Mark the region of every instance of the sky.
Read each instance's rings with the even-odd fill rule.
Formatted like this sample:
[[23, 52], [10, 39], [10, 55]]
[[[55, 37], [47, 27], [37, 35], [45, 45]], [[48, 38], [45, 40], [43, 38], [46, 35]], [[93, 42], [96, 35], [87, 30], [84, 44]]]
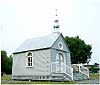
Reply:
[[50, 34], [53, 32], [54, 18], [55, 13], [55, 9], [58, 9], [58, 16], [60, 27], [60, 32], [65, 36], [75, 37], [75, 36], [79, 35], [80, 38], [86, 42], [86, 44], [92, 45], [92, 54], [90, 64], [99, 63], [100, 61], [100, 37], [99, 39], [100, 30], [99, 32], [100, 26], [100, 0], [0, 0], [0, 41], [1, 39], [0, 47], [2, 50], [6, 50], [9, 56], [10, 55], [24, 42], [25, 39], [43, 36]]

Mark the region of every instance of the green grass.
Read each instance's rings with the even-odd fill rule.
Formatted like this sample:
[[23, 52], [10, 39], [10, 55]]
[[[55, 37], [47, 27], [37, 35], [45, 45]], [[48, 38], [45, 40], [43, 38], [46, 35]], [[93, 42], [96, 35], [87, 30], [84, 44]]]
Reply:
[[3, 74], [5, 75], [1, 76], [1, 80], [11, 80], [12, 79], [11, 75], [9, 75]]
[[75, 83], [71, 81], [69, 82], [58, 82], [46, 81], [36, 81], [38, 82], [34, 81], [13, 81], [9, 82], [0, 82], [3, 84], [73, 84]]
[[[76, 82], [72, 81], [61, 82], [47, 81], [12, 81], [11, 76], [12, 75], [8, 75], [4, 74], [1, 78], [1, 81], [2, 84], [74, 84]], [[4, 81], [2, 81], [2, 80], [6, 80]], [[9, 82], [9, 80], [10, 80], [10, 81]]]
[[100, 78], [100, 74], [98, 73], [94, 73], [96, 74], [90, 74], [90, 79], [96, 79]]
[[[75, 84], [76, 82], [75, 81], [71, 81], [61, 82], [47, 81], [12, 81], [11, 76], [12, 75], [8, 75], [4, 74], [1, 78], [1, 81], [2, 84]], [[98, 79], [99, 77], [99, 73], [95, 73], [97, 74], [92, 74], [90, 75], [90, 79]], [[2, 80], [6, 80], [4, 81], [2, 81]], [[9, 82], [9, 80], [10, 80], [10, 81]]]

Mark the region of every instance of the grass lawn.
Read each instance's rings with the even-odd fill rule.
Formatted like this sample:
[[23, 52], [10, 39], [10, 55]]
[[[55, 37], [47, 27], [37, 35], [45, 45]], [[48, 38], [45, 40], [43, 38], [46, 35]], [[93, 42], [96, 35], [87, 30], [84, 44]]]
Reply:
[[36, 81], [38, 82], [34, 81], [13, 81], [9, 82], [0, 82], [3, 84], [74, 84], [74, 82], [58, 82], [46, 81]]
[[1, 84], [74, 84], [76, 82], [72, 81], [60, 82], [46, 81], [14, 81], [11, 79], [11, 75], [8, 75], [4, 74], [1, 78]]
[[[8, 75], [4, 74], [1, 78], [1, 83], [4, 84], [75, 84], [77, 82], [73, 81], [60, 82], [46, 81], [14, 81], [11, 79], [11, 75]], [[97, 72], [96, 74], [92, 74], [90, 75], [90, 79], [98, 79], [99, 78], [99, 74]]]
[[99, 79], [100, 78], [100, 74], [98, 73], [94, 73], [96, 74], [90, 74], [90, 79]]
[[12, 80], [12, 79], [11, 75], [6, 75], [5, 73], [2, 77], [1, 75], [1, 80]]

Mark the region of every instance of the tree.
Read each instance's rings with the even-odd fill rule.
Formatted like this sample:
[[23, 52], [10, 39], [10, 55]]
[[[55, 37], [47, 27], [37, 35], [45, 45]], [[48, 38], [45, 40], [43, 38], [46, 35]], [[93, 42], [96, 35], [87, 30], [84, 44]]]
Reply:
[[7, 52], [3, 50], [1, 52], [1, 72], [5, 72], [6, 71], [7, 63]]
[[84, 41], [79, 38], [79, 36], [74, 37], [70, 37], [66, 36], [65, 39], [66, 43], [67, 43], [69, 48], [71, 52], [71, 60], [72, 64], [84, 63], [88, 63], [90, 61], [92, 52], [91, 51], [92, 48], [91, 45], [87, 45]]
[[99, 63], [94, 63], [95, 66], [99, 66]]
[[98, 72], [100, 69], [99, 67], [94, 67], [94, 66], [90, 68], [89, 69], [90, 73], [98, 73]]
[[8, 74], [11, 74], [12, 72], [12, 58], [11, 54], [8, 58], [7, 53], [7, 52], [3, 50], [1, 52], [1, 72], [4, 73], [4, 72]]
[[7, 74], [11, 74], [12, 72], [12, 55], [10, 55], [7, 60], [7, 67], [6, 72]]

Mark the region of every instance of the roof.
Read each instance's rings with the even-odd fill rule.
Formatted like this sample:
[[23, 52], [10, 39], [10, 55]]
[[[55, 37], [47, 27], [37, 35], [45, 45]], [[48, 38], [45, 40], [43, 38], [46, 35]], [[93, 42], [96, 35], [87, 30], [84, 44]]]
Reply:
[[60, 35], [60, 33], [52, 33], [52, 34], [42, 37], [34, 38], [25, 40], [15, 51], [14, 53], [23, 52], [24, 51], [35, 50], [40, 49], [47, 48], [51, 47]]

